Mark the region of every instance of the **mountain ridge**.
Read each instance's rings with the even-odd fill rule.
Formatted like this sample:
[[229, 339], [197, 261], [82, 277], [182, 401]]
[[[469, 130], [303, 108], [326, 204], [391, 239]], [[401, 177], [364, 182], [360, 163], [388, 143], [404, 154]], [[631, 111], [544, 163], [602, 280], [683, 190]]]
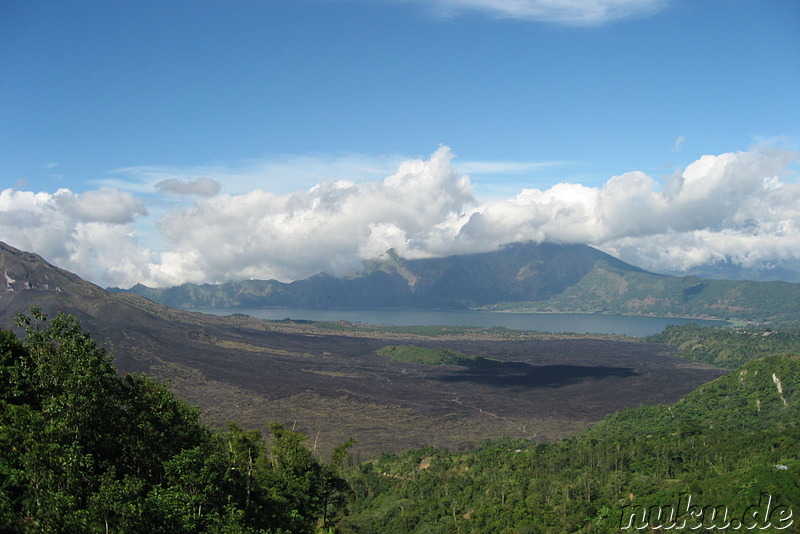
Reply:
[[166, 305], [188, 308], [215, 307], [271, 307], [426, 309], [461, 309], [488, 306], [504, 301], [543, 300], [558, 295], [587, 275], [598, 261], [604, 261], [625, 272], [648, 273], [646, 271], [586, 245], [566, 245], [528, 242], [509, 244], [496, 251], [434, 258], [406, 260], [391, 249], [380, 259], [366, 261], [362, 270], [347, 277], [336, 277], [325, 273], [288, 283], [271, 280], [234, 281], [215, 284], [188, 284], [162, 289], [149, 288], [140, 284], [127, 290]]
[[337, 309], [407, 309], [412, 310], [445, 309], [449, 310], [480, 309], [495, 311], [593, 313], [707, 318], [800, 327], [800, 284], [776, 281], [711, 280], [692, 276], [673, 276], [649, 272], [586, 245], [537, 244], [529, 242], [512, 244], [493, 252], [423, 259], [405, 260], [390, 250], [382, 259], [365, 262], [363, 270], [346, 277], [335, 277], [324, 273], [290, 283], [256, 280], [215, 284], [189, 284], [163, 289], [152, 289], [137, 284], [129, 291], [163, 304], [181, 308], [240, 308], [283, 307]]

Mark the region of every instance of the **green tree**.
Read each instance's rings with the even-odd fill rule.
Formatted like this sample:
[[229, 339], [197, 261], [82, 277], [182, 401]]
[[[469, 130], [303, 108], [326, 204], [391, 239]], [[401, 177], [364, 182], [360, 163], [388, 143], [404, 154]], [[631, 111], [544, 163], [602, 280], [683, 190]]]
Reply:
[[328, 528], [339, 511], [343, 509], [349, 488], [348, 483], [339, 475], [338, 470], [348, 448], [355, 442], [351, 440], [335, 448], [330, 463], [321, 463], [315, 458], [312, 452], [304, 443], [307, 438], [304, 434], [287, 429], [284, 425], [275, 422], [271, 427], [271, 445], [269, 451], [269, 468], [264, 475], [268, 481], [267, 485], [272, 488], [275, 501], [281, 503], [290, 521], [281, 527], [292, 532], [313, 532], [317, 527]]
[[20, 315], [17, 322], [26, 334], [21, 342], [8, 330], [0, 333], [0, 532], [105, 533], [224, 533], [313, 532], [318, 527], [329, 527], [342, 505], [347, 486], [336, 470], [349, 444], [337, 448], [332, 463], [321, 463], [303, 443], [305, 436], [274, 425], [271, 448], [258, 432], [231, 425], [225, 434], [202, 425], [199, 412], [174, 396], [165, 385], [139, 374], [118, 376], [106, 351], [99, 347], [72, 316], [59, 314], [51, 320], [34, 307], [30, 316]]

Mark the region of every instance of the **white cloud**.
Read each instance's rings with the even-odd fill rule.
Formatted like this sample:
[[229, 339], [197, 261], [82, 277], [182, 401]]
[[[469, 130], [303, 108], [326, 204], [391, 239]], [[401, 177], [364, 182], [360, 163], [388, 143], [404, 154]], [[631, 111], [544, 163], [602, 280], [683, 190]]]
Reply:
[[559, 184], [546, 190], [525, 190], [514, 198], [484, 205], [463, 230], [493, 242], [505, 235], [542, 241], [589, 243], [648, 268], [687, 268], [720, 257], [731, 257], [744, 264], [756, 257], [800, 257], [800, 249], [794, 247], [800, 212], [800, 188], [791, 174], [790, 165], [797, 154], [758, 146], [751, 151], [703, 157], [690, 165], [662, 190], [658, 181], [638, 171], [610, 178], [602, 188], [590, 188], [574, 184]]
[[98, 190], [88, 191], [81, 194], [75, 194], [65, 189], [61, 190], [54, 196], [54, 200], [63, 207], [65, 214], [83, 222], [101, 222], [113, 224], [123, 224], [132, 222], [136, 217], [148, 214], [142, 202], [131, 193], [110, 188], [102, 188]]
[[443, 147], [427, 161], [415, 160], [403, 162], [396, 173], [382, 180], [358, 184], [348, 181], [323, 182], [306, 191], [281, 195], [260, 190], [237, 196], [220, 195], [184, 208], [174, 210], [161, 220], [159, 227], [174, 247], [178, 260], [171, 263], [164, 275], [171, 279], [187, 278], [186, 272], [203, 279], [221, 280], [243, 278], [296, 279], [324, 271], [340, 274], [358, 268], [363, 260], [395, 247], [402, 254], [424, 246], [426, 235], [452, 213], [459, 212], [472, 202], [469, 179], [460, 177], [450, 165], [451, 153]]
[[146, 271], [151, 260], [149, 251], [139, 248], [131, 235], [135, 230], [135, 220], [148, 214], [142, 202], [131, 193], [108, 188], [77, 194], [63, 188], [54, 193], [19, 191], [8, 189], [0, 192], [0, 239], [17, 248], [38, 253], [50, 262], [75, 272], [88, 279], [102, 283], [126, 283]]
[[[743, 263], [773, 254], [795, 255], [792, 238], [778, 237], [796, 227], [800, 213], [800, 188], [786, 178], [794, 154], [767, 148], [700, 158], [664, 188], [657, 180], [639, 171], [613, 177], [601, 188], [563, 182], [545, 190], [525, 189], [514, 197], [497, 201], [480, 202], [472, 197], [472, 183], [451, 165], [452, 153], [443, 147], [428, 160], [405, 161], [396, 173], [380, 181], [357, 183], [344, 181], [322, 183], [302, 193], [279, 195], [259, 190], [240, 196], [220, 196], [168, 214], [160, 224], [164, 233], [187, 260], [185, 267], [173, 263], [171, 276], [180, 278], [180, 269], [191, 270], [197, 278], [218, 280], [245, 277], [293, 279], [324, 271], [340, 274], [358, 267], [362, 259], [373, 258], [391, 247], [410, 258], [491, 250], [504, 243], [527, 240], [593, 244], [649, 268], [686, 267], [726, 255]], [[650, 251], [668, 241], [672, 244], [659, 255]], [[741, 254], [745, 242], [749, 253]]]
[[[543, 189], [527, 188], [507, 198], [484, 200], [475, 197], [473, 182], [454, 165], [451, 150], [443, 146], [427, 159], [405, 160], [383, 178], [367, 180], [338, 173], [303, 190], [274, 192], [261, 188], [163, 205], [150, 216], [138, 196], [109, 187], [78, 194], [62, 189], [53, 194], [6, 190], [0, 193], [0, 238], [12, 245], [42, 254], [48, 260], [103, 285], [129, 286], [138, 282], [161, 286], [251, 278], [296, 280], [322, 271], [340, 275], [359, 268], [362, 260], [374, 258], [392, 247], [408, 259], [492, 250], [505, 243], [526, 240], [590, 244], [632, 263], [651, 270], [680, 270], [723, 259], [746, 267], [772, 261], [800, 261], [800, 189], [794, 171], [797, 153], [761, 146], [747, 151], [702, 157], [663, 182], [638, 171], [611, 177], [601, 188], [563, 182]], [[156, 251], [140, 240], [145, 229], [152, 228], [164, 245]], [[514, 168], [506, 162], [497, 168]]]
[[484, 11], [501, 17], [525, 20], [584, 26], [599, 25], [613, 21], [633, 17], [650, 15], [662, 9], [668, 0], [419, 0], [445, 13], [470, 9]]
[[667, 272], [679, 272], [710, 263], [730, 262], [749, 269], [764, 264], [789, 262], [800, 259], [800, 219], [796, 218], [787, 220], [757, 223], [751, 227], [728, 228], [717, 231], [702, 229], [683, 232], [672, 232], [650, 235], [645, 238], [622, 238], [605, 243], [600, 248], [611, 254], [635, 263], [645, 269]]

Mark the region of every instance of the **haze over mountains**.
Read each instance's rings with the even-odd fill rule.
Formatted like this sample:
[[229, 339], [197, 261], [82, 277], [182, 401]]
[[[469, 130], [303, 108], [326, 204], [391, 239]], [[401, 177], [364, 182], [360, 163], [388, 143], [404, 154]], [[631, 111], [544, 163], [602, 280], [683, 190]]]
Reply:
[[202, 285], [188, 284], [166, 289], [153, 289], [137, 284], [130, 291], [165, 305], [188, 308], [217, 307], [241, 308], [274, 307], [382, 309], [446, 309], [455, 310], [477, 308], [514, 311], [612, 313], [641, 315], [682, 316], [787, 324], [797, 324], [800, 308], [800, 285], [786, 282], [761, 282], [702, 279], [694, 276], [673, 277], [648, 272], [586, 245], [559, 245], [528, 242], [508, 245], [495, 252], [449, 256], [444, 258], [406, 260], [389, 250], [381, 259], [364, 263], [364, 269], [345, 278], [322, 274], [290, 283], [253, 280]]

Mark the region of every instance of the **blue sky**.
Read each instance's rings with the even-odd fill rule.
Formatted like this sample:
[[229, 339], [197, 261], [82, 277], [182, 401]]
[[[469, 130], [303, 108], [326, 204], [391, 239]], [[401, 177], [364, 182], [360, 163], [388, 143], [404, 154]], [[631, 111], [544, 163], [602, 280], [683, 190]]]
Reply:
[[[128, 285], [137, 281], [161, 284], [245, 277], [293, 279], [324, 270], [344, 272], [388, 244], [414, 257], [491, 249], [513, 238], [587, 242], [651, 269], [676, 270], [723, 258], [742, 263], [796, 261], [791, 241], [799, 224], [791, 205], [763, 221], [757, 213], [774, 198], [775, 183], [785, 188], [781, 198], [795, 198], [800, 114], [800, 3], [794, 0], [636, 0], [548, 1], [428, 0], [38, 1], [8, 0], [0, 6], [0, 191], [0, 240], [31, 250], [98, 283]], [[633, 230], [589, 228], [609, 224], [609, 200], [597, 200], [613, 178], [635, 170], [651, 179], [647, 193], [669, 204], [668, 188], [694, 165], [717, 176], [711, 197], [746, 191], [710, 206], [675, 204], [653, 212], [664, 224], [636, 223]], [[416, 190], [447, 199], [432, 213], [421, 198], [419, 212], [352, 219], [342, 195], [368, 203], [406, 161], [421, 163], [408, 176], [428, 176]], [[675, 223], [688, 208], [730, 211], [686, 229]], [[589, 202], [592, 209], [557, 230], [543, 231], [545, 214], [572, 213]], [[260, 230], [270, 238], [229, 239], [244, 224], [258, 225], [265, 213], [279, 218]], [[329, 225], [354, 236], [350, 241], [326, 235], [323, 243], [297, 237], [322, 232]], [[729, 166], [725, 153], [747, 160], [735, 176], [701, 159], [713, 155], [718, 166]], [[255, 218], [225, 222], [224, 210], [243, 211], [249, 205]], [[215, 240], [233, 247], [227, 254], [200, 245]], [[635, 240], [656, 236], [660, 249], [651, 251]], [[764, 248], [756, 257], [742, 258], [741, 246]], [[623, 214], [643, 200], [627, 197]], [[322, 216], [336, 210], [338, 224]], [[543, 209], [556, 200], [562, 211]], [[508, 221], [521, 203], [528, 208]]]

